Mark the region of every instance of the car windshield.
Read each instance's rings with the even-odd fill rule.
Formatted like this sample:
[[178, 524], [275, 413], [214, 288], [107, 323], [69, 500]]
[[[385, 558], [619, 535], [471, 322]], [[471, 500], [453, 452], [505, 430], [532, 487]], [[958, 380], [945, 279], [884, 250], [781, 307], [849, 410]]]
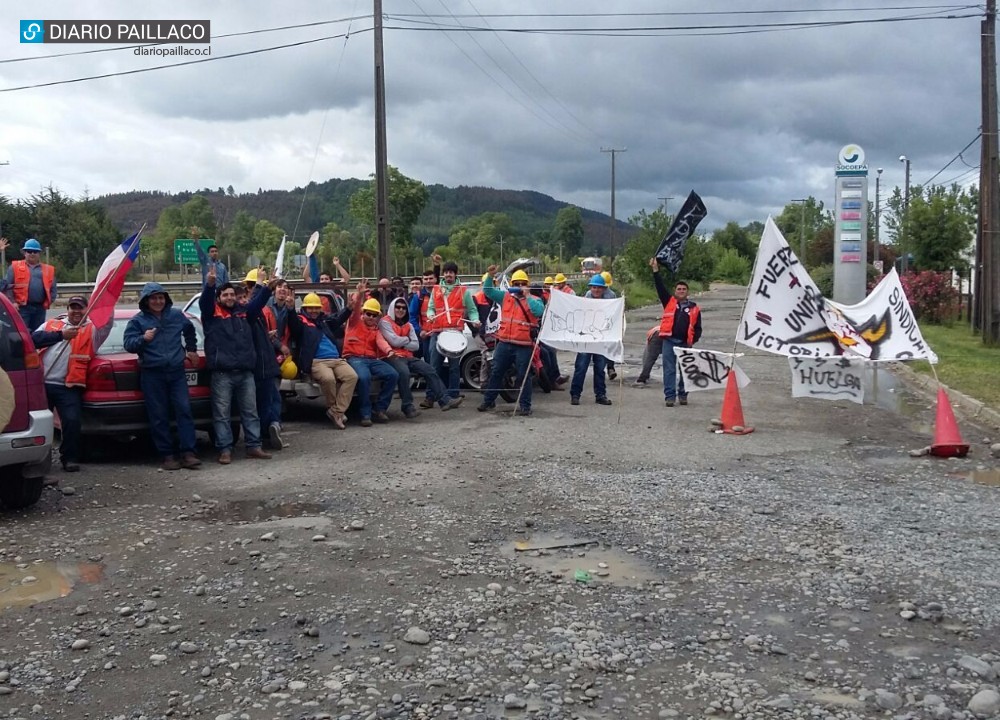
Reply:
[[[97, 351], [97, 355], [108, 355], [126, 352], [124, 346], [124, 332], [128, 323], [131, 318], [115, 318], [112, 328], [107, 338]], [[203, 329], [199, 319], [191, 318], [192, 324], [194, 325], [198, 341], [197, 341], [199, 348], [203, 347]]]

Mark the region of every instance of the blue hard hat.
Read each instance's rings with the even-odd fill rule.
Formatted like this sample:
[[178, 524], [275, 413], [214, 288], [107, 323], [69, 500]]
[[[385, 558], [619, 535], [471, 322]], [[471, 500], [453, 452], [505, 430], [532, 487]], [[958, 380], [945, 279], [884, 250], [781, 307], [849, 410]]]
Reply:
[[599, 274], [594, 274], [587, 285], [593, 287], [595, 286], [600, 287], [606, 287], [607, 284], [604, 278]]
[[40, 244], [37, 239], [31, 238], [26, 241], [23, 246], [21, 250], [28, 250], [41, 252], [42, 248]]

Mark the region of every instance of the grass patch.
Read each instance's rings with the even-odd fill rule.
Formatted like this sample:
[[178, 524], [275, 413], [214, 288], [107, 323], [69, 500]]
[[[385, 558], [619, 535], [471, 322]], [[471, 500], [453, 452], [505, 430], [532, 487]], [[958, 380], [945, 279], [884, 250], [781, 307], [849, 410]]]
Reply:
[[[997, 370], [1000, 366], [1000, 347], [989, 347], [982, 344], [980, 336], [973, 334], [967, 325], [959, 323], [950, 326], [925, 324], [920, 327], [925, 340], [939, 357], [937, 372], [942, 383], [983, 402], [995, 409], [1000, 409], [1000, 384], [997, 380]], [[929, 363], [921, 360], [907, 364], [914, 370], [928, 375], [932, 374]]]

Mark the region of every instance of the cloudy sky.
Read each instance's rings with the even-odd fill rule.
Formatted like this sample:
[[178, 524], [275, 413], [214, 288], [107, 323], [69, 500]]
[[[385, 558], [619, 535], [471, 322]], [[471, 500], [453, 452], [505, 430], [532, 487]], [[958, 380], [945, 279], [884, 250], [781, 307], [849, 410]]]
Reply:
[[[389, 162], [422, 182], [536, 190], [597, 211], [610, 212], [611, 160], [602, 148], [626, 149], [616, 159], [617, 217], [656, 208], [664, 196], [674, 211], [691, 188], [703, 195], [710, 213], [702, 228], [763, 219], [795, 198], [814, 196], [831, 206], [838, 149], [850, 142], [864, 147], [870, 168], [884, 167], [883, 187], [903, 185], [902, 154], [910, 157], [913, 184], [928, 181], [979, 134], [980, 116], [980, 6], [933, 4], [924, 0], [678, 0], [669, 2], [565, 0], [383, 0]], [[368, 178], [374, 165], [372, 1], [305, 1], [144, 2], [38, 0], [30, 5], [3, 3], [0, 10], [0, 90], [174, 64], [183, 58], [138, 57], [130, 46], [19, 44], [19, 20], [209, 19], [213, 36], [211, 62], [0, 93], [0, 169], [0, 194], [20, 199], [51, 185], [74, 196], [141, 189], [174, 191], [233, 186], [237, 192], [292, 188], [334, 177]], [[980, 150], [977, 141], [934, 180], [975, 182]], [[295, 47], [268, 49], [318, 38], [328, 39]], [[226, 54], [264, 51], [225, 60]], [[111, 52], [76, 54], [111, 47]]]

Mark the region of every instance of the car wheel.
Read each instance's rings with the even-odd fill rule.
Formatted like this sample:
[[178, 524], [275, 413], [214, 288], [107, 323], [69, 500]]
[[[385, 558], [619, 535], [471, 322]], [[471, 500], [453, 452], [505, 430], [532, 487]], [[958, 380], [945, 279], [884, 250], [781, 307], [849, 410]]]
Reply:
[[0, 503], [9, 510], [16, 510], [25, 508], [35, 504], [40, 499], [44, 486], [44, 477], [24, 478], [21, 474], [21, 465], [4, 468], [0, 478]]
[[461, 378], [464, 385], [470, 389], [479, 391], [483, 389], [480, 380], [480, 372], [483, 360], [481, 352], [473, 351], [465, 355], [461, 361]]

